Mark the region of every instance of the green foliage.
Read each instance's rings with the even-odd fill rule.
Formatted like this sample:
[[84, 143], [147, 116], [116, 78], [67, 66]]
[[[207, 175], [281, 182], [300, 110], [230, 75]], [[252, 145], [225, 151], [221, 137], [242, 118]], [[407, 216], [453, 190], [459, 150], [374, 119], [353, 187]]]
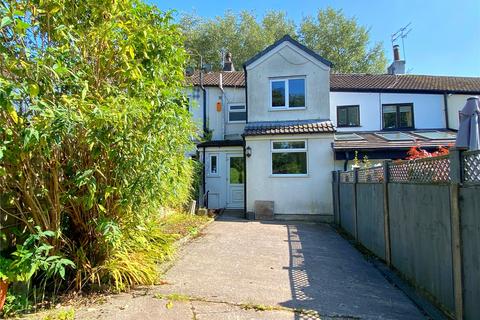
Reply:
[[341, 10], [335, 10], [331, 8], [323, 10], [319, 10], [316, 17], [309, 16], [303, 19], [300, 28], [300, 39], [306, 46], [314, 50], [327, 59], [334, 63], [334, 72], [351, 73], [385, 73], [386, 61], [383, 47], [381, 43], [376, 43], [370, 46], [369, 35], [369, 31], [366, 27], [359, 25], [356, 19], [346, 17]]
[[11, 293], [11, 290], [9, 290], [2, 311], [4, 317], [9, 317], [14, 316], [22, 312], [26, 312], [32, 310], [32, 305], [31, 305], [27, 295], [23, 293]]
[[0, 91], [0, 190], [8, 205], [0, 207], [1, 213], [14, 217], [26, 231], [36, 238], [18, 248], [12, 259], [15, 265], [28, 275], [39, 271], [45, 277], [64, 278], [79, 289], [90, 283], [113, 284], [119, 289], [135, 283], [150, 283], [152, 278], [136, 275], [134, 271], [152, 268], [143, 266], [170, 252], [162, 245], [171, 240], [152, 229], [158, 210], [163, 207], [182, 207], [190, 198], [193, 164], [184, 155], [190, 148], [194, 130], [183, 91], [186, 55], [180, 30], [172, 22], [171, 15], [136, 0], [102, 1], [19, 0], [14, 2], [0, 2]]
[[0, 261], [0, 279], [9, 282], [27, 282], [39, 271], [43, 271], [45, 279], [57, 276], [64, 280], [66, 267], [76, 268], [72, 261], [63, 257], [55, 255], [50, 255], [50, 251], [54, 248], [47, 241], [56, 235], [51, 231], [41, 231], [39, 227], [35, 227], [36, 232], [29, 235], [23, 244], [16, 246], [16, 250], [11, 255], [11, 259], [2, 258]]
[[198, 233], [198, 228], [210, 220], [210, 218], [174, 212], [163, 216], [151, 214], [144, 218], [145, 223], [141, 225], [137, 225], [132, 223], [115, 243], [116, 248], [103, 265], [93, 270], [92, 275], [96, 282], [101, 283], [107, 282], [117, 291], [121, 291], [130, 287], [136, 284], [154, 284], [158, 282], [159, 278], [157, 264], [171, 258], [174, 252], [174, 242], [181, 237]]
[[352, 73], [384, 73], [386, 66], [385, 54], [381, 43], [370, 44], [370, 39], [369, 31], [366, 27], [359, 25], [355, 18], [347, 18], [341, 10], [327, 9], [319, 10], [316, 16], [306, 16], [298, 27], [293, 21], [288, 19], [286, 13], [281, 11], [270, 11], [265, 14], [259, 23], [256, 16], [250, 12], [244, 11], [236, 14], [228, 10], [223, 16], [212, 19], [207, 19], [192, 15], [184, 15], [181, 19], [181, 23], [186, 39], [185, 45], [188, 51], [192, 53], [192, 60], [198, 63], [198, 53], [203, 56], [204, 61], [213, 64], [214, 69], [221, 69], [221, 50], [225, 49], [232, 52], [234, 65], [239, 69], [244, 62], [286, 34], [289, 34], [333, 63], [335, 72]]
[[214, 69], [220, 69], [222, 59], [220, 50], [225, 49], [231, 52], [234, 64], [238, 70], [242, 64], [256, 53], [280, 38], [286, 34], [295, 34], [295, 27], [294, 22], [286, 18], [286, 13], [278, 11], [271, 11], [267, 12], [259, 24], [255, 15], [247, 11], [243, 11], [237, 14], [227, 11], [223, 17], [217, 17], [211, 20], [202, 18], [195, 15], [186, 15], [182, 16], [180, 23], [186, 38], [186, 45], [187, 51], [191, 52], [193, 61], [198, 62], [197, 53], [201, 54], [205, 62], [212, 63]]
[[66, 310], [60, 310], [52, 312], [42, 318], [42, 320], [71, 320], [75, 319], [75, 310], [73, 309], [68, 309]]

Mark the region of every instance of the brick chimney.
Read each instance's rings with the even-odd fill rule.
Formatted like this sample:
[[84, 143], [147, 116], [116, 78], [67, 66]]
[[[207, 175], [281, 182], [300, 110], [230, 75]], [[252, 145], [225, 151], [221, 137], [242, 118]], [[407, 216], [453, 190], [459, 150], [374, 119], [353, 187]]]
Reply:
[[401, 60], [400, 57], [399, 45], [394, 45], [393, 48], [393, 55], [394, 59], [392, 63], [388, 68], [388, 74], [405, 74], [405, 60]]
[[232, 54], [229, 52], [227, 52], [225, 58], [224, 66], [223, 67], [223, 71], [232, 72], [230, 71], [235, 71], [235, 69], [232, 60]]

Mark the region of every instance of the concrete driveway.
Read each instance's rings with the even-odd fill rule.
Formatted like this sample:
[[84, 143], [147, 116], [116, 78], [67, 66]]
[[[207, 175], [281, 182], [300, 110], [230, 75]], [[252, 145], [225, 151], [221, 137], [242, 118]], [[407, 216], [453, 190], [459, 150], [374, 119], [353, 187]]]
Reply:
[[[297, 319], [425, 319], [423, 315], [403, 293], [386, 281], [379, 271], [328, 225], [302, 223], [256, 222], [225, 217], [213, 223], [204, 231], [205, 235], [195, 240], [183, 248], [179, 258], [165, 276], [166, 284], [149, 290], [126, 304], [122, 299], [109, 301], [100, 315], [104, 318], [127, 319], [191, 319], [200, 320], [231, 319], [274, 319], [278, 320]], [[79, 314], [85, 317], [94, 316], [95, 313], [84, 312]]]

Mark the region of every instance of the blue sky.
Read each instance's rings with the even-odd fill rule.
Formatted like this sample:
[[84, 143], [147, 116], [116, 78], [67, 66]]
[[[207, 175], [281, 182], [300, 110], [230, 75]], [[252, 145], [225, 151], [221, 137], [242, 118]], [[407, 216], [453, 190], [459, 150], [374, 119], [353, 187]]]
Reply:
[[279, 1], [267, 0], [217, 1], [205, 0], [201, 1], [185, 0], [146, 0], [163, 10], [170, 9], [176, 9], [179, 13], [186, 12], [192, 12], [205, 17], [214, 17], [222, 14], [229, 9], [237, 12], [245, 9], [253, 11], [260, 17], [267, 11], [271, 9], [281, 10], [287, 12], [287, 16], [298, 24], [304, 16], [312, 15], [320, 8], [332, 7], [336, 9], [342, 9], [347, 16], [355, 16], [360, 24], [371, 28], [371, 40], [383, 42], [387, 57], [390, 63], [392, 56], [390, 35], [411, 21], [412, 30], [405, 40], [406, 61], [407, 69], [410, 73], [419, 74], [469, 76], [480, 76], [480, 0], [463, 0], [459, 1], [445, 0], [430, 0], [426, 1], [418, 0], [388, 0], [384, 1], [376, 0], [369, 1], [363, 0], [316, 0]]

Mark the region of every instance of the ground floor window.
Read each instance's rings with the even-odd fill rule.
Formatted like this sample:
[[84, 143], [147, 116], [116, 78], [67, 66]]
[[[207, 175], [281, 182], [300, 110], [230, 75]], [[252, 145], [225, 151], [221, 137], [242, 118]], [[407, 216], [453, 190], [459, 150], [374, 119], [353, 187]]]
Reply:
[[211, 154], [210, 157], [210, 162], [209, 160], [210, 167], [209, 174], [212, 175], [217, 175], [218, 173], [218, 156], [215, 154]]
[[290, 140], [288, 141], [272, 141], [272, 175], [307, 175], [307, 145], [305, 140]]

